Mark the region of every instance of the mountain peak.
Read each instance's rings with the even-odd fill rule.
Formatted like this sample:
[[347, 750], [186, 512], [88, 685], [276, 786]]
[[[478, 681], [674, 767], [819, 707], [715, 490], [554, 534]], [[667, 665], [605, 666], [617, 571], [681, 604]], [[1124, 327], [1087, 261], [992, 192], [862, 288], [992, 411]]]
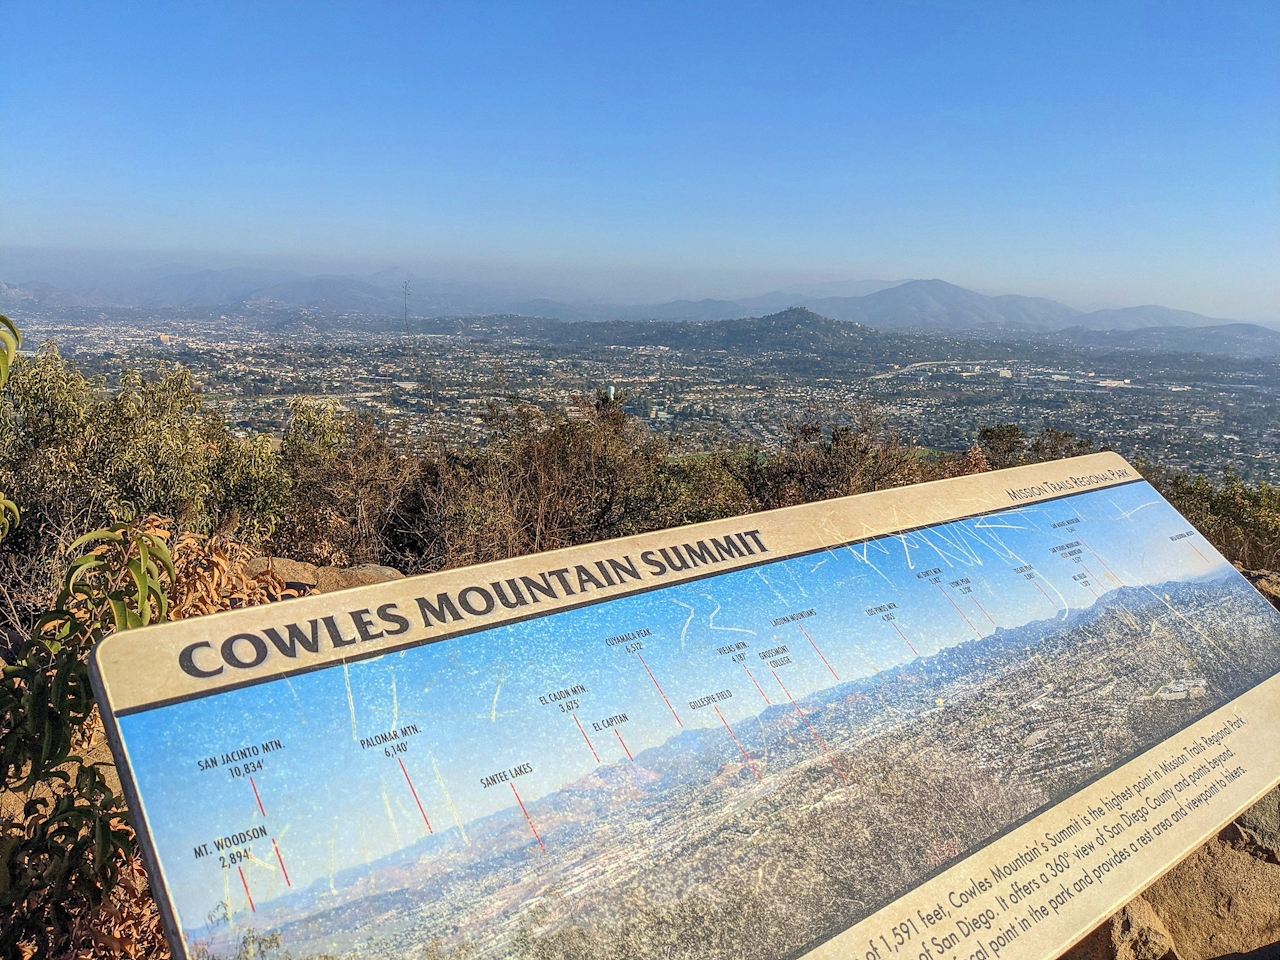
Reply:
[[827, 318], [804, 306], [796, 306], [759, 318], [763, 321], [768, 321], [788, 323], [794, 323], [798, 325], [809, 325], [830, 322]]

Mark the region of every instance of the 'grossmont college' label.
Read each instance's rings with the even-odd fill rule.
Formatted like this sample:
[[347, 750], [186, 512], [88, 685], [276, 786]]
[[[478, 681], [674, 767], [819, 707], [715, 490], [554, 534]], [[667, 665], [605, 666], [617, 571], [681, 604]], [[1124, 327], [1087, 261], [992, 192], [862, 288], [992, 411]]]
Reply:
[[723, 520], [131, 631], [105, 640], [92, 655], [93, 681], [176, 956], [236, 953], [249, 930], [275, 934], [294, 956], [396, 957], [427, 950], [503, 952], [515, 945], [656, 958], [687, 942], [709, 957], [857, 957], [861, 960], [1049, 960], [1280, 779], [1280, 615], [1118, 455], [1101, 454]]

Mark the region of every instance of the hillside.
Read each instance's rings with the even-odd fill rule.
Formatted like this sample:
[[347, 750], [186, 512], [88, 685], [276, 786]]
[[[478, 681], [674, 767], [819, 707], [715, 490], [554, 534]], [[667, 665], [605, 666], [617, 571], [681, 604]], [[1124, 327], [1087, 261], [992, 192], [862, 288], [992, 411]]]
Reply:
[[1079, 312], [1055, 301], [1017, 296], [989, 297], [940, 280], [916, 280], [862, 297], [815, 300], [806, 302], [804, 306], [837, 319], [855, 321], [884, 330], [954, 332], [980, 327], [1008, 327], [1033, 330], [1056, 329], [1078, 321]]

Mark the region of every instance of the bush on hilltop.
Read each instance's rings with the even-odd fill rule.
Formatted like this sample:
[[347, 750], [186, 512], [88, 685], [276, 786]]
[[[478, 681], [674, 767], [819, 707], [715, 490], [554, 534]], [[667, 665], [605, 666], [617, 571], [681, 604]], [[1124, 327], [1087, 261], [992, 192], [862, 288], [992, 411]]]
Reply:
[[[206, 533], [223, 526], [266, 533], [282, 514], [289, 497], [289, 478], [268, 439], [242, 440], [231, 435], [224, 419], [206, 410], [188, 370], [172, 367], [150, 380], [131, 370], [123, 375], [118, 389], [108, 394], [100, 380], [87, 379], [49, 343], [32, 358], [16, 361], [0, 411], [0, 487], [21, 506], [23, 518], [0, 549], [0, 583], [8, 584], [9, 617], [33, 621], [56, 589], [71, 541], [122, 516], [157, 514], [176, 518], [184, 528]], [[8, 622], [9, 629], [22, 629], [21, 623]]]

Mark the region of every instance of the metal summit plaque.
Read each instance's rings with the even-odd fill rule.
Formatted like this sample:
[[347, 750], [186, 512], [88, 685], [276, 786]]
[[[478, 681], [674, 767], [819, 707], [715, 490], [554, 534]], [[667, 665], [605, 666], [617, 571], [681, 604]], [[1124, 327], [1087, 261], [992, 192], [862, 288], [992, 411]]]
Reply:
[[730, 519], [137, 630], [108, 638], [93, 652], [94, 683], [176, 956], [232, 955], [248, 930], [277, 933], [293, 957], [528, 956], [822, 958], [886, 960], [1045, 960], [1057, 955], [1280, 780], [1280, 615], [1118, 455], [1100, 454]]

